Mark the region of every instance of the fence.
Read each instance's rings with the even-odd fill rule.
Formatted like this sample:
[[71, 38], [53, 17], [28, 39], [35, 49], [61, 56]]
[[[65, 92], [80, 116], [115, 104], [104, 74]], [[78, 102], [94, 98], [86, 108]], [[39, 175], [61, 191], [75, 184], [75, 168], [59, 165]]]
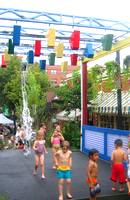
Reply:
[[121, 130], [106, 128], [100, 128], [98, 127], [85, 125], [85, 126], [82, 127], [82, 152], [87, 153], [90, 149], [95, 148], [99, 151], [99, 155], [101, 159], [106, 160], [110, 160], [111, 155], [114, 148], [114, 141], [119, 138], [120, 139], [122, 139], [123, 143], [123, 148], [126, 152], [128, 140], [128, 134], [130, 134], [130, 131]]

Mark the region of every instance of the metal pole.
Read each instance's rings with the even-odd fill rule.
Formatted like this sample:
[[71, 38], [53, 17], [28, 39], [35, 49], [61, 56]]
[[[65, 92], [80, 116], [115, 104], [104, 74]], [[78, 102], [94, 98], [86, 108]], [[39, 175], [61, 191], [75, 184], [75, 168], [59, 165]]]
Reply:
[[87, 108], [87, 62], [83, 63], [82, 62], [81, 71], [81, 132], [80, 145], [80, 149], [82, 152], [82, 127], [83, 125], [87, 125], [88, 118], [87, 115], [88, 117]]
[[122, 118], [122, 100], [121, 85], [121, 79], [120, 64], [120, 51], [117, 51], [116, 54], [116, 62], [118, 63], [117, 68], [116, 84], [117, 90], [117, 108], [118, 112], [117, 119], [117, 128], [119, 129], [123, 129]]
[[85, 63], [82, 63], [82, 73], [81, 71], [82, 75], [82, 84], [81, 82], [82, 86], [82, 92], [81, 97], [82, 105], [81, 103], [82, 107], [81, 105], [82, 109], [82, 125], [87, 125], [88, 123], [88, 116], [87, 101], [87, 62], [83, 62]]

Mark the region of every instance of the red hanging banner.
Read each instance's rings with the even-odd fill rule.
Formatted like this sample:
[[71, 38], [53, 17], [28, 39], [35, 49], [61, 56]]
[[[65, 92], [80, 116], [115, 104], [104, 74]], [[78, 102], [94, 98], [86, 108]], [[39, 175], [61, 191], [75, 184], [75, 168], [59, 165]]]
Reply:
[[37, 40], [35, 41], [34, 52], [35, 57], [36, 56], [40, 56], [41, 50], [41, 40]]
[[3, 54], [2, 57], [2, 61], [1, 66], [2, 68], [6, 68], [5, 58]]
[[80, 31], [74, 31], [71, 36], [69, 41], [70, 43], [70, 47], [72, 50], [76, 50], [79, 49], [80, 41]]
[[77, 64], [77, 62], [78, 54], [72, 54], [70, 55], [71, 61], [71, 66], [76, 66]]

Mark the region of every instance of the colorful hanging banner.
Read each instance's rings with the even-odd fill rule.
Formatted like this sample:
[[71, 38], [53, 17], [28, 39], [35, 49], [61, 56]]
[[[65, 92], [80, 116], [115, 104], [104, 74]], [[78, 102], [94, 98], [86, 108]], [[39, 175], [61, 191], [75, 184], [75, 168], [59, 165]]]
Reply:
[[52, 47], [51, 48], [53, 47], [53, 49], [55, 45], [56, 31], [54, 28], [50, 28], [47, 33], [46, 37], [47, 39], [47, 43], [48, 47]]
[[110, 51], [112, 47], [113, 35], [114, 34], [106, 34], [108, 35], [104, 35], [102, 39], [101, 38], [103, 50], [106, 51]]
[[84, 56], [89, 58], [93, 58], [94, 54], [93, 47], [92, 49], [92, 44], [91, 43], [87, 43], [86, 46], [86, 47], [83, 54]]
[[13, 37], [13, 45], [15, 46], [19, 46], [20, 44], [20, 38], [21, 26], [15, 25], [14, 24]]
[[76, 50], [79, 49], [80, 43], [80, 31], [74, 31], [71, 35], [69, 42], [70, 42], [70, 47], [72, 50]]
[[34, 62], [34, 54], [33, 50], [30, 50], [27, 55], [27, 60], [28, 64], [33, 64]]
[[50, 53], [48, 56], [49, 61], [49, 65], [55, 65], [55, 53]]
[[46, 68], [46, 60], [40, 60], [40, 68], [41, 70], [45, 70]]
[[9, 39], [8, 44], [8, 54], [14, 54], [14, 46], [12, 40], [13, 39]]
[[77, 64], [78, 54], [71, 54], [70, 56], [71, 60], [71, 64], [72, 66], [76, 66]]
[[8, 54], [8, 50], [6, 48], [4, 52], [5, 62], [6, 64], [10, 63], [11, 57], [11, 56], [12, 55]]
[[55, 47], [56, 57], [58, 58], [62, 58], [63, 57], [64, 45], [63, 43], [57, 43], [59, 44]]
[[65, 62], [62, 62], [61, 66], [61, 70], [62, 72], [66, 72], [68, 67], [68, 61], [63, 61]]
[[37, 40], [35, 41], [34, 52], [35, 57], [36, 56], [40, 56], [41, 50], [41, 40]]
[[1, 65], [2, 68], [6, 68], [5, 58], [4, 55], [1, 55], [2, 60]]

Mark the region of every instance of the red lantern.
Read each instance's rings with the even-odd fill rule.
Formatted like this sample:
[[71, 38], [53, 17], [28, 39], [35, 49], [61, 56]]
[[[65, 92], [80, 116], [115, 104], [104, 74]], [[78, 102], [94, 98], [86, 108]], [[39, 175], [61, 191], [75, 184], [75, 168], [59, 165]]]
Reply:
[[70, 41], [70, 46], [72, 50], [76, 50], [79, 49], [80, 41], [80, 31], [74, 31], [71, 36], [70, 39], [69, 43]]
[[36, 40], [35, 43], [34, 55], [36, 56], [40, 56], [41, 48], [41, 40]]
[[5, 58], [3, 54], [2, 57], [2, 61], [1, 66], [2, 68], [6, 68]]
[[78, 54], [72, 54], [70, 55], [71, 59], [71, 64], [72, 66], [76, 66], [77, 64], [77, 62]]

